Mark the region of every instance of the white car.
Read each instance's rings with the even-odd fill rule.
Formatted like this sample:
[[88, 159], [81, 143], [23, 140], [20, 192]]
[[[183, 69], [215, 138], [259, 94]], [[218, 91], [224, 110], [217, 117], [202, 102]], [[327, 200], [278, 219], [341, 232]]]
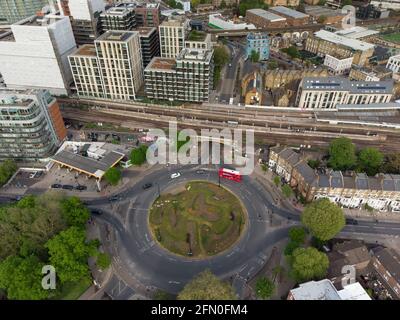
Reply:
[[181, 176], [182, 175], [178, 172], [171, 174], [171, 179], [177, 178]]

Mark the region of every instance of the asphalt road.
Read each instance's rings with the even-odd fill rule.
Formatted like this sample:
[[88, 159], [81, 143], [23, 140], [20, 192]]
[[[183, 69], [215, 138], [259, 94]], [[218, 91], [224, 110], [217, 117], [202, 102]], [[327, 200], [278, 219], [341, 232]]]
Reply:
[[[275, 206], [271, 197], [258, 182], [249, 177], [244, 177], [242, 182], [238, 183], [223, 179], [221, 184], [238, 196], [248, 210], [248, 225], [241, 238], [233, 247], [216, 256], [200, 260], [178, 256], [170, 253], [158, 245], [151, 235], [148, 223], [148, 209], [158, 196], [158, 185], [161, 191], [174, 185], [183, 184], [191, 180], [206, 180], [211, 182], [218, 183], [217, 167], [208, 168], [205, 174], [199, 174], [195, 171], [201, 166], [189, 165], [184, 167], [167, 167], [148, 175], [139, 183], [120, 194], [122, 202], [135, 198], [135, 203], [130, 207], [127, 217], [124, 222], [108, 210], [98, 218], [109, 223], [116, 231], [118, 238], [116, 245], [119, 260], [125, 269], [145, 286], [153, 286], [172, 293], [178, 293], [185, 284], [197, 274], [207, 268], [221, 278], [233, 277], [244, 285], [247, 279], [251, 278], [261, 269], [265, 262], [267, 250], [276, 243], [287, 236], [288, 229], [299, 222], [299, 213], [286, 210]], [[400, 223], [359, 221], [358, 225], [346, 226], [342, 231], [354, 233], [400, 235]], [[109, 199], [98, 199], [88, 202], [90, 206], [105, 208], [109, 207]], [[283, 227], [271, 229], [269, 222], [271, 211], [274, 219], [280, 219]], [[153, 182], [153, 187], [147, 190], [143, 190], [142, 185], [148, 182]], [[170, 178], [171, 173], [180, 171], [181, 177], [174, 179]]]

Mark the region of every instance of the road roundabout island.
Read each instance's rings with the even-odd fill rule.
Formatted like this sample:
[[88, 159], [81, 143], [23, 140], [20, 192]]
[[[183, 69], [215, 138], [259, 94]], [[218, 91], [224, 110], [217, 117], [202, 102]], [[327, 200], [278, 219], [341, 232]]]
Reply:
[[[208, 269], [221, 278], [235, 280], [243, 285], [263, 267], [267, 257], [266, 252], [277, 242], [286, 237], [290, 226], [285, 217], [283, 227], [271, 228], [270, 217], [272, 210], [275, 216], [297, 216], [273, 206], [271, 197], [259, 183], [250, 177], [244, 177], [241, 183], [221, 179], [221, 189], [218, 185], [217, 167], [203, 167], [202, 174], [198, 173], [201, 166], [187, 165], [162, 168], [147, 175], [140, 181], [120, 194], [121, 202], [126, 202], [127, 211], [124, 215], [112, 209], [107, 199], [99, 199], [89, 202], [89, 206], [100, 208], [104, 212], [98, 219], [109, 224], [114, 231], [115, 238], [110, 246], [114, 258], [115, 270], [122, 275], [130, 277], [145, 287], [157, 288], [174, 294], [179, 292], [187, 282], [203, 270]], [[220, 245], [216, 251], [207, 253], [207, 249], [201, 249], [199, 244], [188, 256], [187, 229], [194, 238], [193, 224], [185, 223], [178, 225], [172, 216], [169, 223], [183, 228], [178, 236], [181, 246], [180, 252], [171, 252], [160, 245], [156, 235], [149, 222], [150, 209], [154, 205], [159, 205], [175, 195], [167, 195], [173, 190], [185, 191], [189, 185], [199, 187], [196, 201], [207, 201], [206, 196], [211, 197], [210, 205], [215, 207], [211, 211], [219, 211], [224, 217], [221, 229], [215, 231], [226, 231], [226, 243]], [[174, 205], [169, 201], [167, 210], [174, 212], [174, 206], [184, 205], [180, 197], [180, 203]], [[226, 197], [223, 207], [217, 206], [218, 197]], [[203, 237], [212, 236], [217, 240], [216, 232], [205, 233]], [[171, 180], [171, 173], [180, 172], [180, 177]], [[192, 220], [200, 215], [205, 213], [194, 210]], [[143, 185], [150, 182], [154, 184], [152, 188], [144, 189]], [[207, 243], [211, 248], [218, 244], [218, 240]], [[203, 219], [217, 221], [217, 216], [210, 216]], [[236, 237], [230, 238], [229, 227]], [[239, 213], [239, 207], [243, 207], [242, 217]], [[225, 191], [219, 195], [218, 188]], [[110, 242], [108, 238], [101, 241]], [[203, 240], [204, 245], [209, 239]], [[243, 219], [238, 225], [239, 219]]]

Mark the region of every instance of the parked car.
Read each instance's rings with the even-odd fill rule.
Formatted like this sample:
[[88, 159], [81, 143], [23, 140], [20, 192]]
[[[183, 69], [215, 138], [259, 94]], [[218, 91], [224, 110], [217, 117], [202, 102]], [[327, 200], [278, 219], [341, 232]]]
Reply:
[[201, 169], [195, 171], [197, 172], [195, 173], [200, 174], [204, 174], [207, 172], [205, 170]]
[[51, 188], [62, 188], [62, 185], [60, 184], [53, 184], [52, 183]]
[[154, 185], [151, 183], [146, 183], [141, 187], [145, 190], [146, 190], [152, 187]]
[[79, 185], [75, 187], [75, 189], [80, 191], [87, 190], [87, 186], [81, 185]]
[[31, 179], [35, 177], [36, 173], [37, 172], [32, 172], [31, 174], [30, 172], [29, 178]]
[[346, 224], [353, 225], [358, 225], [358, 221], [352, 218], [346, 218]]
[[64, 185], [63, 184], [62, 189], [70, 190], [73, 190], [75, 188], [71, 185]]
[[171, 174], [171, 179], [177, 178], [181, 176], [182, 175], [178, 172]]

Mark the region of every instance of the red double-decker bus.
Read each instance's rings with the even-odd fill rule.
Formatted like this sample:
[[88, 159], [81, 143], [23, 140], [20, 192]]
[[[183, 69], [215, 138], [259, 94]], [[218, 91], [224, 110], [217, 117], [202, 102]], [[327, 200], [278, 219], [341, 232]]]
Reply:
[[225, 168], [220, 168], [219, 171], [219, 176], [233, 181], [240, 182], [241, 182], [242, 178], [240, 172], [238, 171]]

